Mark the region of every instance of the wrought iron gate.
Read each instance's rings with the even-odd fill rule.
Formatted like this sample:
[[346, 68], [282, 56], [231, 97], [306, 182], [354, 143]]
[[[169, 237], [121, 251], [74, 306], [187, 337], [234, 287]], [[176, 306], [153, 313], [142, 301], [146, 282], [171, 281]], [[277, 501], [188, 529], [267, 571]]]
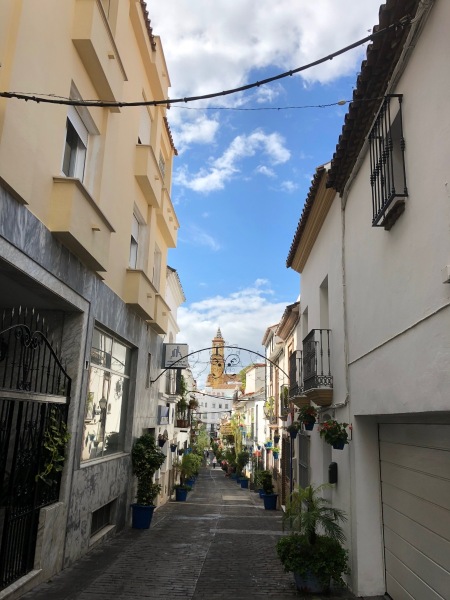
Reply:
[[5, 313], [0, 328], [0, 563], [0, 591], [33, 569], [40, 508], [58, 501], [67, 435], [67, 420], [71, 381], [47, 338], [49, 333], [44, 332], [44, 322], [33, 312], [19, 310], [16, 316], [12, 310], [7, 326]]

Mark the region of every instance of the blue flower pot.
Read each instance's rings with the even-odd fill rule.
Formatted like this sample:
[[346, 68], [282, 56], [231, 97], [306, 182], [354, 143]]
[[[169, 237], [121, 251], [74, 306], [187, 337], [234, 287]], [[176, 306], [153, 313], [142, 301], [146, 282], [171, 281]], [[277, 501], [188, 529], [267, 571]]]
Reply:
[[332, 444], [333, 449], [342, 450], [343, 450], [345, 446], [345, 442], [343, 441], [337, 441]]
[[132, 512], [132, 527], [138, 529], [148, 529], [150, 526], [153, 514], [156, 507], [153, 505], [150, 506], [137, 504], [131, 504]]
[[179, 488], [177, 488], [175, 489], [176, 497], [176, 501], [186, 501], [188, 492], [188, 490]]
[[244, 479], [246, 478], [240, 480], [240, 482], [241, 488], [246, 489], [248, 489], [248, 483], [249, 483], [248, 479]]
[[195, 483], [195, 478], [191, 478], [187, 479], [185, 483], [187, 483], [185, 484], [191, 487], [193, 487]]
[[263, 498], [264, 492], [264, 491], [262, 488], [258, 490], [259, 496], [261, 498]]
[[276, 510], [276, 509], [278, 494], [263, 494], [262, 496], [265, 510]]
[[279, 457], [279, 453], [277, 452], [273, 452], [273, 458], [277, 460]]
[[309, 430], [309, 431], [313, 430], [315, 424], [315, 420], [313, 421], [306, 421], [303, 423], [304, 425], [305, 430]]

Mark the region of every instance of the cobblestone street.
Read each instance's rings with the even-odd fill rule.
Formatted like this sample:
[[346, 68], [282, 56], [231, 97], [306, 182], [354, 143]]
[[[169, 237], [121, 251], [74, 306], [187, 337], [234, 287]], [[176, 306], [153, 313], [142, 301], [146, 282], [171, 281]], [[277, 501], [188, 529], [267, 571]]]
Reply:
[[[249, 490], [243, 490], [234, 481], [225, 477], [222, 469], [203, 469], [186, 502], [170, 502], [155, 512], [150, 530], [128, 530], [92, 552], [76, 564], [24, 596], [25, 600], [137, 600], [145, 598], [163, 600], [183, 599], [204, 600], [273, 598], [279, 600], [302, 597], [295, 588], [292, 574], [284, 573], [275, 552], [275, 544], [282, 532], [280, 511], [265, 511], [259, 495]], [[354, 598], [350, 593], [339, 598]]]

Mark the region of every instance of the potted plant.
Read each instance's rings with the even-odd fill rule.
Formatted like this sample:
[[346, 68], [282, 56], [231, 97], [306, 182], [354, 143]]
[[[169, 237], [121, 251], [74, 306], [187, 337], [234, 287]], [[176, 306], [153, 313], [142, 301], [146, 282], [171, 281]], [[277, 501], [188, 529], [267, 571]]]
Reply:
[[280, 435], [278, 431], [278, 429], [274, 434], [274, 443], [277, 445], [279, 443], [280, 439]]
[[293, 421], [290, 425], [286, 427], [286, 429], [290, 435], [291, 439], [295, 439], [297, 436], [298, 432], [300, 428], [300, 423], [297, 421]]
[[145, 434], [135, 440], [131, 454], [133, 473], [137, 478], [136, 503], [132, 504], [132, 525], [134, 528], [145, 529], [149, 528], [155, 507], [154, 501], [162, 489], [158, 484], [153, 483], [153, 477], [156, 471], [161, 467], [165, 460], [165, 456], [156, 445], [154, 437], [150, 434]]
[[277, 553], [286, 571], [293, 572], [297, 588], [303, 592], [321, 593], [328, 592], [332, 582], [340, 586], [346, 586], [341, 575], [349, 573], [348, 564], [348, 552], [341, 545], [345, 538], [340, 522], [347, 520], [344, 512], [329, 505], [329, 501], [321, 496], [322, 492], [330, 484], [323, 484], [316, 487], [311, 486], [295, 489], [286, 504], [286, 510], [283, 516], [283, 525], [288, 527], [291, 533], [281, 538], [277, 543]]
[[325, 439], [325, 442], [333, 446], [334, 449], [343, 449], [348, 442], [348, 435], [347, 428], [350, 425], [346, 423], [341, 423], [333, 419], [324, 422], [320, 425], [319, 432], [321, 437]]
[[276, 507], [278, 495], [274, 493], [274, 487], [272, 479], [272, 473], [269, 471], [262, 471], [260, 477], [263, 490], [262, 496], [265, 510], [276, 510]]
[[163, 447], [167, 439], [164, 435], [165, 434], [159, 434], [158, 437], [158, 443], [159, 447]]
[[308, 405], [300, 407], [298, 414], [298, 419], [304, 426], [305, 430], [312, 430], [316, 421], [317, 417], [317, 410], [315, 407]]
[[279, 458], [280, 448], [276, 446], [272, 448], [273, 455], [273, 457], [276, 461]]
[[177, 449], [177, 445], [176, 443], [172, 443], [171, 442], [170, 447], [171, 452], [175, 452]]
[[176, 501], [186, 501], [188, 492], [192, 489], [192, 487], [186, 484], [178, 484], [174, 486], [175, 493], [175, 497]]

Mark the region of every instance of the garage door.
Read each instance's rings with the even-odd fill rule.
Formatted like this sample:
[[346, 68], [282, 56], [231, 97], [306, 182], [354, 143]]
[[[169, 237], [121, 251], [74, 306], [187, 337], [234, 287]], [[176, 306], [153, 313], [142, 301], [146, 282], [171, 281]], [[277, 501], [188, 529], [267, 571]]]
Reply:
[[380, 449], [386, 578], [387, 592], [395, 600], [450, 600], [450, 425], [380, 424]]

